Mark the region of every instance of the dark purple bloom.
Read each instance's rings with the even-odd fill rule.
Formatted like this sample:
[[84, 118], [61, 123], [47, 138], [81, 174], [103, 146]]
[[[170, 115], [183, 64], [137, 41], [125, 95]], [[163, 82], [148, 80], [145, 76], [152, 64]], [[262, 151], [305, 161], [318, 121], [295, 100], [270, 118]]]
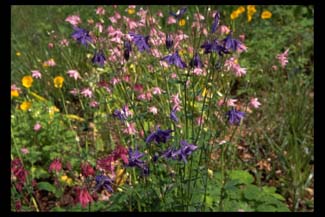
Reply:
[[106, 58], [103, 52], [104, 51], [98, 51], [100, 52], [95, 51], [94, 57], [92, 58], [92, 62], [95, 64], [100, 65], [98, 66], [103, 67], [106, 60]]
[[173, 148], [169, 148], [160, 156], [167, 158], [172, 158], [172, 155], [175, 150]]
[[117, 109], [114, 110], [113, 115], [114, 116], [123, 121], [127, 120], [128, 114], [128, 110], [127, 106], [123, 106], [123, 108], [119, 110]]
[[166, 39], [166, 48], [169, 49], [173, 46], [173, 42], [172, 38], [170, 34], [167, 34]]
[[199, 56], [196, 52], [193, 58], [190, 62], [190, 66], [192, 67], [201, 68], [203, 65], [202, 61], [201, 61]]
[[170, 114], [170, 118], [177, 123], [179, 121], [176, 115], [176, 110], [172, 110]]
[[140, 160], [144, 155], [144, 154], [139, 152], [137, 149], [137, 147], [133, 152], [132, 148], [129, 148], [129, 162], [128, 166], [133, 167], [138, 166], [136, 167], [143, 168], [144, 164], [144, 161]]
[[170, 11], [170, 15], [174, 16], [176, 20], [177, 18], [178, 20], [181, 19], [185, 12], [186, 12], [187, 8], [188, 7], [184, 7], [180, 9], [175, 13], [171, 12]]
[[148, 176], [150, 171], [149, 172], [149, 167], [147, 165], [143, 165], [143, 167], [141, 169], [141, 176]]
[[86, 30], [75, 26], [72, 28], [74, 28], [74, 32], [72, 33], [71, 37], [76, 40], [83, 45], [87, 46], [90, 43], [92, 43], [92, 39], [90, 35], [89, 36], [89, 31]]
[[234, 51], [236, 51], [238, 47], [242, 44], [239, 40], [235, 39], [232, 38], [232, 32], [230, 32], [225, 39], [223, 39], [224, 46], [227, 50], [231, 50], [230, 49]]
[[180, 68], [185, 68], [187, 65], [186, 64], [181, 58], [178, 53], [178, 51], [177, 51], [174, 53], [169, 55], [162, 58], [162, 60], [167, 62], [169, 65], [173, 64]]
[[125, 41], [124, 44], [124, 56], [125, 60], [129, 61], [128, 60], [130, 55], [130, 53], [132, 50], [132, 49], [131, 45], [129, 41]]
[[205, 54], [213, 52], [216, 52], [220, 55], [218, 56], [223, 56], [223, 54], [226, 54], [230, 52], [223, 46], [218, 42], [219, 41], [215, 39], [214, 41], [210, 43], [210, 41], [206, 41], [202, 46], [201, 44], [201, 48], [202, 48], [206, 49], [204, 51]]
[[146, 142], [148, 144], [153, 141], [155, 141], [157, 143], [166, 143], [168, 139], [172, 138], [171, 137], [170, 133], [174, 131], [169, 129], [167, 130], [162, 130], [159, 128], [158, 127], [157, 131], [156, 131], [152, 133], [147, 137]]
[[218, 27], [219, 26], [220, 18], [220, 13], [218, 12], [216, 12], [213, 23], [211, 28], [211, 32], [214, 33]]
[[228, 111], [226, 115], [228, 116], [228, 120], [230, 124], [232, 124], [239, 125], [241, 121], [244, 117], [245, 113], [234, 109], [233, 109], [229, 111]]
[[137, 34], [133, 33], [129, 33], [129, 34], [132, 38], [133, 43], [137, 46], [140, 52], [146, 51], [148, 52], [150, 51], [150, 47], [148, 43], [149, 37], [149, 36], [144, 37], [144, 36]]
[[153, 157], [153, 161], [155, 164], [158, 160], [159, 156], [156, 152]]
[[172, 158], [180, 160], [183, 160], [186, 164], [187, 162], [187, 157], [192, 154], [192, 152], [196, 150], [198, 147], [196, 145], [187, 143], [187, 142], [183, 140], [180, 142], [181, 146], [180, 149], [179, 149], [172, 153]]
[[113, 189], [111, 185], [113, 184], [113, 181], [108, 177], [104, 175], [97, 175], [95, 179], [96, 181], [95, 191], [97, 191], [101, 189], [105, 189], [110, 192], [113, 192]]

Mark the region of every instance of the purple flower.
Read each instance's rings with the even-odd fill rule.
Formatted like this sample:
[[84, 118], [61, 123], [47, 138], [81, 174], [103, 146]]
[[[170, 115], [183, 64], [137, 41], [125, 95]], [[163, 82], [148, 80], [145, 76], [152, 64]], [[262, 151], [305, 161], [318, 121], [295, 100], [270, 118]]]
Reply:
[[90, 43], [92, 43], [92, 39], [90, 35], [89, 36], [89, 31], [86, 30], [75, 26], [73, 26], [74, 31], [71, 36], [72, 38], [76, 40], [83, 45], [87, 46]]
[[179, 121], [176, 115], [176, 111], [177, 110], [173, 109], [170, 114], [170, 118], [177, 123]]
[[120, 120], [124, 120], [122, 121], [126, 120], [129, 115], [131, 115], [127, 106], [123, 106], [123, 108], [119, 110], [117, 109], [114, 110], [113, 115], [114, 116], [118, 118]]
[[150, 47], [148, 43], [149, 37], [149, 36], [144, 37], [144, 36], [137, 34], [133, 33], [129, 33], [129, 34], [132, 38], [133, 43], [137, 46], [140, 52], [146, 51], [148, 52], [150, 51]]
[[104, 175], [97, 175], [95, 179], [96, 181], [95, 191], [97, 191], [104, 188], [105, 189], [110, 192], [113, 192], [113, 189], [111, 185], [113, 184], [113, 181], [108, 177]]
[[214, 41], [210, 43], [210, 41], [206, 41], [202, 46], [201, 44], [201, 48], [202, 48], [206, 49], [204, 51], [205, 54], [213, 52], [216, 52], [220, 55], [218, 56], [223, 56], [223, 54], [228, 54], [229, 52], [226, 48], [219, 43], [217, 39], [214, 40]]
[[166, 37], [166, 48], [169, 49], [173, 46], [173, 42], [172, 38], [170, 34], [167, 34]]
[[172, 138], [171, 137], [170, 133], [174, 131], [169, 129], [167, 130], [162, 130], [159, 128], [158, 127], [157, 131], [154, 132], [149, 135], [146, 139], [146, 143], [148, 144], [153, 141], [154, 141], [159, 144], [160, 143], [166, 143], [168, 139]]
[[227, 50], [231, 50], [230, 49], [234, 51], [237, 51], [237, 48], [240, 47], [241, 43], [242, 44], [239, 40], [235, 39], [232, 38], [232, 33], [230, 30], [230, 32], [225, 39], [223, 39], [224, 46]]
[[137, 147], [133, 152], [132, 148], [129, 148], [129, 155], [128, 162], [129, 162], [128, 166], [132, 167], [136, 166], [142, 168], [144, 164], [144, 161], [140, 160], [144, 155], [145, 154], [141, 153], [137, 150]]
[[216, 12], [214, 19], [214, 21], [211, 28], [211, 33], [214, 33], [218, 27], [219, 26], [220, 18], [220, 13], [218, 12]]
[[175, 150], [173, 148], [169, 148], [160, 156], [167, 158], [172, 158], [172, 155]]
[[162, 60], [167, 62], [169, 65], [173, 64], [180, 68], [185, 68], [187, 65], [186, 64], [181, 58], [178, 53], [178, 51], [177, 51], [174, 53], [169, 55], [162, 58]]
[[132, 49], [131, 45], [129, 41], [124, 41], [124, 57], [126, 61], [128, 61], [130, 54], [130, 53], [132, 50]]
[[184, 8], [179, 9], [176, 13], [170, 12], [170, 16], [171, 14], [174, 18], [179, 20], [183, 16], [187, 9], [187, 7], [182, 7]]
[[241, 121], [244, 117], [245, 113], [234, 109], [233, 109], [229, 111], [228, 111], [226, 115], [227, 115], [229, 123], [233, 125], [239, 125]]
[[187, 142], [183, 140], [180, 142], [181, 146], [180, 149], [172, 153], [172, 158], [180, 160], [183, 160], [186, 164], [187, 162], [187, 157], [192, 154], [192, 152], [196, 150], [198, 147], [196, 145], [187, 143]]
[[194, 57], [193, 58], [190, 62], [190, 66], [193, 67], [197, 68], [201, 68], [203, 65], [202, 61], [201, 61], [199, 56], [198, 53], [195, 53]]
[[104, 51], [98, 51], [100, 52], [95, 51], [94, 56], [92, 59], [92, 62], [95, 64], [100, 65], [98, 66], [103, 67], [106, 60], [106, 58], [103, 52]]

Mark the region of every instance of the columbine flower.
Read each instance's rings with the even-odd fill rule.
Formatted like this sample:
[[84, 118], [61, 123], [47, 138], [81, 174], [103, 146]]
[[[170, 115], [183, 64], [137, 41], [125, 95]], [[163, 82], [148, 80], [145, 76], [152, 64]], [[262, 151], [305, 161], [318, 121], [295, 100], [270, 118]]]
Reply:
[[191, 60], [189, 65], [192, 67], [199, 68], [201, 68], [203, 65], [202, 61], [201, 61], [199, 56], [198, 53], [195, 53], [195, 54], [192, 60]]
[[198, 147], [196, 145], [187, 143], [187, 142], [183, 140], [180, 142], [181, 146], [180, 149], [176, 150], [177, 151], [172, 152], [171, 157], [175, 159], [182, 160], [186, 163], [187, 163], [187, 157], [191, 155], [193, 151], [195, 151]]
[[81, 171], [82, 175], [84, 175], [86, 177], [90, 176], [94, 176], [95, 174], [95, 172], [92, 166], [87, 162], [83, 163], [81, 165]]
[[115, 149], [113, 153], [114, 159], [114, 160], [118, 160], [119, 158], [123, 160], [124, 164], [129, 164], [128, 155], [128, 149], [121, 145], [118, 145]]
[[57, 88], [62, 88], [64, 80], [65, 79], [61, 76], [56, 76], [53, 81], [54, 83], [54, 87]]
[[125, 105], [121, 110], [116, 109], [113, 113], [113, 117], [114, 116], [120, 119], [121, 120], [126, 120], [128, 116], [131, 116], [132, 114], [133, 113], [129, 110], [128, 106]]
[[149, 106], [148, 111], [154, 114], [157, 114], [158, 113], [158, 109], [154, 106], [151, 107], [150, 108]]
[[132, 49], [131, 45], [129, 41], [124, 41], [124, 57], [126, 61], [128, 61], [130, 54], [130, 53], [132, 50]]
[[142, 168], [144, 164], [144, 161], [140, 160], [144, 155], [144, 154], [139, 152], [136, 147], [135, 151], [134, 149], [133, 151], [131, 147], [129, 149], [128, 155], [129, 153], [128, 163], [129, 161], [128, 166], [133, 167], [138, 166], [136, 167]]
[[80, 79], [80, 73], [79, 75], [78, 71], [74, 70], [69, 70], [67, 73], [69, 76], [74, 78], [75, 80]]
[[235, 99], [228, 99], [227, 102], [227, 106], [230, 106], [228, 107], [233, 106], [233, 107], [237, 105], [234, 104], [239, 100]]
[[96, 181], [95, 191], [96, 191], [100, 190], [105, 189], [110, 192], [113, 192], [113, 189], [111, 185], [113, 184], [113, 182], [108, 176], [102, 175], [97, 175], [95, 179]]
[[70, 23], [71, 25], [76, 26], [80, 23], [81, 23], [81, 20], [79, 16], [77, 15], [70, 15], [72, 16], [68, 16], [65, 20], [65, 21]]
[[220, 18], [220, 14], [221, 13], [217, 12], [215, 14], [213, 23], [211, 28], [211, 32], [214, 33], [218, 27], [219, 26]]
[[22, 79], [22, 85], [27, 88], [30, 88], [32, 86], [33, 80], [32, 76], [24, 76]]
[[93, 100], [94, 101], [89, 102], [90, 107], [95, 108], [96, 108], [100, 105], [99, 104], [97, 101]]
[[250, 103], [251, 106], [255, 108], [260, 108], [258, 107], [262, 104], [258, 101], [258, 98], [251, 98]]
[[168, 19], [167, 24], [172, 24], [177, 22], [177, 21], [173, 16], [169, 16]]
[[21, 192], [23, 187], [25, 184], [28, 173], [24, 168], [24, 167], [20, 159], [19, 158], [15, 158], [15, 159], [11, 161], [11, 173], [16, 179], [16, 181], [15, 186], [18, 191]]
[[96, 14], [100, 15], [104, 15], [105, 13], [105, 9], [101, 6], [96, 9]]
[[223, 39], [224, 46], [227, 50], [231, 50], [230, 49], [234, 51], [237, 51], [238, 47], [242, 44], [239, 40], [235, 39], [232, 38], [232, 31], [230, 31], [230, 32], [224, 40]]
[[34, 131], [38, 132], [41, 128], [42, 126], [38, 123], [35, 124], [33, 130], [34, 128]]
[[53, 160], [49, 167], [49, 172], [56, 171], [54, 172], [58, 172], [62, 169], [62, 165], [60, 161], [61, 160], [56, 159], [54, 160]]
[[176, 19], [178, 20], [181, 19], [185, 12], [186, 12], [187, 8], [188, 7], [184, 7], [180, 9], [175, 13], [171, 12], [170, 11], [170, 15], [171, 15]]
[[155, 95], [159, 95], [162, 94], [162, 90], [158, 87], [153, 87], [152, 89], [152, 93]]
[[232, 110], [228, 111], [226, 115], [228, 116], [228, 120], [230, 124], [232, 124], [239, 125], [241, 121], [244, 117], [245, 113], [234, 109], [230, 109]]
[[74, 31], [71, 36], [72, 38], [76, 40], [83, 45], [87, 46], [87, 45], [93, 41], [90, 35], [89, 36], [89, 31], [86, 30], [75, 26], [73, 27]]
[[60, 41], [60, 45], [64, 47], [68, 46], [69, 45], [69, 41], [67, 39], [63, 39]]
[[126, 123], [126, 128], [122, 131], [125, 133], [129, 135], [135, 135], [137, 132], [135, 127], [135, 123]]
[[84, 88], [81, 92], [81, 94], [85, 96], [86, 97], [91, 98], [92, 96], [92, 90], [91, 92], [90, 88]]
[[246, 68], [241, 68], [239, 64], [236, 62], [238, 61], [234, 59], [236, 58], [231, 57], [230, 59], [226, 60], [224, 65], [226, 68], [226, 70], [231, 71], [238, 77], [242, 77], [241, 76], [246, 74]]
[[82, 206], [84, 209], [88, 204], [89, 203], [93, 201], [93, 199], [86, 188], [81, 188], [83, 189], [77, 188], [77, 197], [78, 201]]
[[103, 67], [105, 63], [106, 59], [105, 55], [104, 55], [103, 51], [99, 51], [98, 53], [96, 50], [92, 59], [92, 62], [95, 64], [100, 65], [98, 66]]
[[144, 37], [144, 36], [137, 34], [133, 33], [129, 33], [130, 37], [131, 36], [133, 43], [137, 46], [139, 51], [141, 52], [145, 51], [149, 52], [150, 50], [150, 45], [148, 44], [149, 38], [149, 36]]
[[30, 151], [26, 148], [21, 148], [21, 153], [24, 154], [28, 154], [29, 152]]
[[68, 92], [75, 96], [79, 94], [79, 90], [75, 88], [74, 88]]
[[223, 56], [223, 54], [228, 54], [229, 52], [223, 45], [219, 43], [217, 39], [214, 40], [214, 41], [210, 43], [210, 41], [206, 41], [202, 46], [201, 44], [201, 48], [204, 48], [204, 52], [205, 54], [213, 52], [216, 52], [220, 55], [218, 56]]
[[286, 52], [277, 55], [277, 59], [278, 59], [283, 69], [284, 67], [285, 69], [286, 64], [287, 66], [288, 60], [288, 58], [287, 60], [288, 54], [289, 48], [284, 51]]
[[176, 115], [176, 110], [172, 110], [170, 113], [170, 118], [177, 123], [179, 121]]
[[229, 34], [230, 30], [227, 26], [223, 25], [221, 25], [218, 31], [221, 33], [219, 34]]
[[51, 59], [50, 59], [46, 61], [44, 61], [43, 66], [46, 67], [53, 67], [57, 64], [56, 63], [52, 57]]
[[162, 60], [167, 62], [169, 65], [173, 64], [178, 67], [183, 69], [183, 68], [187, 67], [186, 63], [182, 60], [178, 53], [178, 51], [177, 51], [174, 53], [169, 55], [162, 58]]
[[42, 75], [41, 75], [40, 71], [36, 70], [32, 70], [31, 73], [32, 71], [32, 77], [35, 78], [41, 78]]
[[167, 34], [166, 36], [166, 40], [165, 45], [166, 43], [166, 48], [169, 49], [173, 46], [173, 40], [170, 34]]
[[162, 130], [159, 128], [158, 127], [157, 131], [154, 132], [149, 135], [146, 139], [146, 143], [148, 144], [153, 141], [154, 141], [159, 144], [160, 143], [166, 143], [168, 139], [172, 138], [171, 137], [170, 133], [174, 131], [169, 129], [167, 130]]

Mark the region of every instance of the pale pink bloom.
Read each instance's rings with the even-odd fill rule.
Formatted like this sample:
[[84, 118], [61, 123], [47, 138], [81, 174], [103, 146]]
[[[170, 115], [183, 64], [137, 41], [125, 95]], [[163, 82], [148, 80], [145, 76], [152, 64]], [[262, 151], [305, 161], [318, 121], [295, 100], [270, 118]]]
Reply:
[[113, 77], [110, 82], [112, 85], [116, 85], [116, 84], [120, 83], [121, 80], [119, 78]]
[[82, 92], [80, 93], [86, 97], [91, 98], [93, 93], [92, 92], [90, 89], [91, 88], [85, 88], [81, 91]]
[[201, 27], [201, 26], [200, 22], [196, 21], [195, 20], [192, 24], [191, 28], [194, 29], [196, 29], [196, 31], [199, 31]]
[[51, 49], [54, 47], [54, 44], [50, 42], [49, 44], [48, 42], [48, 48]]
[[234, 69], [236, 70], [234, 70], [236, 77], [240, 77], [246, 74], [246, 68], [241, 68], [238, 64]]
[[187, 49], [188, 53], [193, 53], [194, 49], [192, 46], [189, 46]]
[[227, 101], [227, 105], [228, 107], [232, 106], [236, 106], [235, 103], [239, 100], [235, 99], [228, 99]]
[[34, 131], [38, 132], [42, 127], [39, 123], [37, 123], [35, 124], [33, 130], [34, 128]]
[[176, 36], [174, 41], [175, 41], [174, 47], [176, 50], [179, 46], [180, 41], [184, 40], [188, 38], [189, 38], [189, 36], [185, 34], [181, 31], [178, 31], [178, 35]]
[[144, 8], [140, 8], [138, 12], [137, 13], [138, 17], [139, 16], [143, 19], [144, 18], [145, 20], [148, 11], [143, 9]]
[[153, 17], [151, 16], [148, 18], [149, 24], [155, 24], [156, 23], [156, 19]]
[[237, 52], [241, 53], [241, 52], [245, 51], [246, 53], [247, 49], [247, 48], [245, 44], [241, 43], [239, 43], [237, 48]]
[[103, 25], [99, 22], [97, 24], [96, 22], [95, 28], [97, 28], [100, 34], [101, 32], [102, 34], [103, 29]]
[[150, 108], [149, 106], [148, 111], [154, 114], [157, 114], [158, 113], [158, 109], [154, 106], [151, 107]]
[[117, 7], [117, 5], [112, 5], [112, 6], [115, 10]]
[[226, 60], [224, 66], [225, 66], [227, 71], [231, 71], [238, 77], [240, 77], [246, 74], [246, 68], [241, 68], [239, 64], [237, 62], [236, 64], [235, 58], [231, 57], [230, 59]]
[[165, 17], [164, 16], [162, 11], [158, 11], [157, 14], [157, 16], [163, 18], [161, 17]]
[[230, 31], [230, 29], [225, 25], [221, 25], [219, 28], [220, 34], [228, 34]]
[[288, 61], [287, 56], [288, 58], [288, 54], [289, 48], [285, 50], [286, 51], [282, 53], [277, 55], [277, 59], [278, 59], [283, 69], [284, 67], [285, 69], [286, 64], [287, 66]]
[[117, 23], [117, 20], [115, 16], [111, 16], [110, 18], [109, 16], [109, 20], [112, 22], [110, 23]]
[[202, 28], [204, 29], [202, 31], [205, 36], [209, 35], [208, 34], [208, 32], [206, 28]]
[[181, 105], [180, 107], [181, 101], [179, 98], [179, 94], [177, 94], [179, 93], [175, 94], [171, 96], [171, 100], [169, 100], [173, 103], [173, 107], [172, 109], [176, 111], [180, 111], [181, 109]]
[[50, 59], [44, 62], [43, 64], [48, 65], [46, 66], [51, 66], [52, 67], [56, 65], [56, 64], [53, 58], [51, 59]]
[[148, 91], [145, 95], [145, 99], [147, 100], [151, 100], [152, 98], [152, 96], [151, 92]]
[[99, 103], [96, 101], [94, 100], [89, 103], [90, 107], [91, 107], [95, 108], [99, 106]]
[[160, 58], [162, 54], [161, 54], [157, 48], [153, 48], [155, 49], [151, 49], [152, 55], [155, 57]]
[[177, 74], [176, 73], [172, 73], [171, 76], [172, 79], [176, 79], [177, 78]]
[[131, 81], [131, 79], [130, 75], [124, 75], [122, 79], [123, 79], [123, 81], [127, 82], [127, 83]]
[[105, 9], [101, 6], [96, 9], [96, 14], [100, 15], [104, 15], [105, 13]]
[[113, 26], [109, 26], [107, 27], [107, 31], [109, 35], [110, 37], [111, 35], [109, 34], [115, 32], [115, 30]]
[[66, 73], [70, 76], [68, 77], [72, 77], [76, 80], [80, 79], [81, 78], [79, 73], [77, 72], [79, 71], [74, 70], [70, 70]]
[[194, 20], [198, 21], [206, 19], [205, 18], [202, 14], [198, 13], [195, 13], [194, 16]]
[[32, 71], [32, 77], [37, 78], [41, 78], [42, 75], [41, 75], [40, 71], [36, 70], [32, 70], [31, 73]]
[[120, 112], [123, 114], [127, 117], [131, 116], [132, 117], [133, 116], [133, 112], [130, 110], [129, 109], [127, 105], [126, 105], [122, 108], [124, 109]]
[[19, 88], [14, 84], [12, 85], [11, 86], [11, 91], [16, 90], [19, 92], [21, 92], [21, 88]]
[[168, 19], [167, 24], [173, 24], [177, 22], [177, 21], [173, 16], [169, 16]]
[[23, 154], [28, 154], [29, 152], [30, 151], [26, 148], [21, 148], [22, 155]]
[[222, 106], [224, 103], [224, 99], [220, 99], [217, 104], [218, 106]]
[[147, 94], [143, 93], [137, 96], [138, 101], [139, 100], [145, 100], [146, 99], [146, 95]]
[[193, 74], [198, 75], [202, 75], [203, 73], [203, 69], [199, 68], [194, 68]]
[[202, 125], [204, 122], [204, 118], [200, 117], [197, 117], [196, 120], [196, 124], [198, 125]]
[[214, 18], [217, 12], [215, 9], [214, 11], [212, 11], [211, 17]]
[[162, 94], [162, 90], [158, 87], [153, 87], [152, 89], [152, 93], [155, 95], [159, 95]]
[[129, 135], [135, 135], [137, 132], [135, 128], [135, 123], [126, 123], [126, 128], [122, 131], [125, 133]]
[[63, 39], [60, 41], [60, 45], [64, 47], [69, 46], [69, 41], [67, 39]]
[[259, 108], [261, 104], [258, 100], [258, 98], [251, 98], [250, 103], [251, 106], [255, 108]]
[[115, 10], [114, 15], [115, 19], [117, 20], [121, 19], [121, 15], [116, 11]]
[[272, 69], [276, 71], [278, 68], [275, 64], [274, 66], [273, 64]]
[[65, 20], [67, 22], [68, 22], [74, 26], [77, 26], [80, 22], [81, 24], [81, 20], [79, 16], [77, 15], [72, 15], [68, 16]]
[[79, 94], [79, 90], [75, 88], [74, 88], [68, 92], [75, 96]]
[[164, 68], [168, 68], [168, 66], [169, 66], [167, 62], [163, 61], [159, 61], [160, 65]]
[[123, 16], [124, 22], [127, 23], [129, 29], [132, 30], [136, 28], [137, 26], [137, 22], [134, 21], [127, 17]]
[[137, 24], [139, 26], [137, 27], [142, 27], [146, 26], [146, 19], [140, 19]]
[[136, 5], [129, 5], [128, 8], [131, 9], [135, 9], [136, 7]]

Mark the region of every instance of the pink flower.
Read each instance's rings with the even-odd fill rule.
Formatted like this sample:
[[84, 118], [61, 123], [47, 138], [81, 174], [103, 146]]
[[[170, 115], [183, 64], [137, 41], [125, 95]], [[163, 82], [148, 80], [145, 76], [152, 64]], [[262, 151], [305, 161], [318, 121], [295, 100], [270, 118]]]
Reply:
[[205, 18], [202, 14], [198, 13], [195, 13], [194, 16], [194, 20], [198, 21], [206, 19]]
[[68, 77], [73, 77], [75, 80], [80, 79], [80, 73], [79, 75], [78, 71], [74, 70], [70, 70], [66, 73], [70, 76]]
[[162, 18], [163, 17], [165, 16], [163, 15], [162, 11], [158, 11], [157, 14], [157, 16]]
[[204, 122], [204, 117], [203, 119], [200, 115], [200, 117], [197, 117], [196, 120], [196, 124], [198, 125], [202, 125]]
[[32, 71], [32, 77], [37, 78], [41, 78], [42, 75], [41, 75], [40, 71], [36, 70], [32, 70], [31, 73]]
[[43, 65], [50, 66], [50, 67], [54, 67], [56, 64], [53, 58], [52, 58], [48, 60], [43, 63]]
[[49, 172], [55, 171], [58, 172], [62, 169], [62, 165], [60, 161], [61, 160], [56, 159], [54, 160], [53, 160], [49, 167]]
[[162, 91], [159, 87], [156, 87], [152, 88], [152, 93], [155, 95], [159, 95], [163, 92]]
[[227, 34], [231, 31], [230, 30], [227, 26], [223, 25], [222, 24], [219, 28], [220, 34]]
[[95, 174], [95, 172], [92, 166], [87, 162], [81, 164], [81, 169], [82, 175], [84, 175], [86, 177], [90, 176], [94, 176]]
[[209, 35], [208, 34], [208, 32], [206, 28], [202, 28], [204, 29], [202, 31], [205, 36]]
[[63, 39], [60, 41], [60, 45], [64, 47], [69, 46], [69, 41], [67, 39]]
[[11, 90], [14, 91], [12, 90], [16, 90], [20, 92], [21, 92], [21, 88], [19, 88], [14, 84], [11, 85]]
[[288, 58], [288, 54], [289, 48], [285, 50], [286, 51], [282, 53], [277, 55], [277, 59], [278, 59], [283, 69], [284, 67], [285, 69], [286, 64], [287, 66], [288, 61], [287, 56]]
[[110, 18], [109, 16], [109, 20], [112, 22], [110, 23], [117, 23], [117, 18], [116, 20], [115, 16], [111, 16]]
[[273, 64], [272, 69], [276, 71], [278, 68], [275, 64], [274, 66]]
[[146, 98], [146, 97], [145, 93], [143, 93], [137, 96], [138, 101], [139, 100], [145, 100]]
[[160, 65], [164, 68], [168, 68], [168, 63], [164, 61], [159, 61]]
[[196, 21], [195, 20], [192, 24], [191, 28], [194, 29], [196, 29], [196, 31], [199, 31], [201, 27], [201, 26], [200, 22]]
[[175, 18], [173, 16], [169, 16], [168, 19], [167, 24], [172, 24], [177, 22]]
[[154, 114], [157, 114], [158, 113], [158, 109], [154, 106], [151, 107], [150, 108], [149, 106], [148, 111]]
[[134, 91], [142, 93], [143, 91], [143, 85], [141, 84], [136, 83], [133, 88]]
[[147, 92], [145, 95], [145, 99], [147, 100], [151, 100], [152, 99], [152, 95], [151, 92]]
[[54, 44], [50, 42], [49, 44], [48, 42], [48, 48], [51, 49], [54, 47]]
[[244, 51], [246, 52], [247, 50], [247, 48], [245, 44], [241, 43], [239, 45], [238, 43], [237, 52], [239, 52], [240, 53]]
[[127, 17], [123, 16], [124, 22], [128, 23], [127, 24], [129, 29], [131, 30], [135, 29], [138, 25], [136, 24], [138, 23], [134, 21]]
[[152, 55], [155, 57], [160, 58], [162, 55], [157, 48], [153, 48], [155, 49], [151, 49]]
[[99, 33], [102, 33], [103, 29], [103, 25], [99, 22], [97, 23], [96, 23], [95, 27], [97, 28]]
[[93, 199], [86, 188], [82, 188], [81, 190], [78, 186], [77, 191], [77, 196], [78, 202], [83, 206], [81, 207], [86, 208], [88, 204], [89, 203], [93, 201]]
[[181, 105], [180, 107], [181, 101], [179, 98], [179, 94], [177, 94], [179, 93], [175, 94], [171, 96], [171, 100], [169, 100], [173, 103], [173, 107], [172, 109], [176, 111], [180, 111], [181, 109]]
[[177, 74], [176, 73], [172, 73], [171, 76], [172, 79], [176, 79], [177, 78]]
[[92, 96], [92, 91], [88, 88], [84, 88], [81, 93], [83, 95], [86, 97], [91, 98]]
[[123, 132], [129, 135], [135, 135], [137, 132], [135, 128], [135, 123], [129, 123], [131, 124], [127, 123], [126, 122], [126, 127]]
[[38, 132], [41, 128], [42, 126], [38, 123], [35, 124], [33, 130], [34, 128], [34, 131]]
[[110, 82], [112, 85], [116, 85], [116, 84], [120, 83], [121, 80], [119, 78], [113, 77]]
[[95, 108], [99, 106], [99, 103], [96, 101], [94, 100], [89, 103], [90, 107], [91, 107]]
[[218, 106], [222, 106], [224, 103], [224, 99], [220, 99], [217, 104]]
[[29, 152], [30, 151], [26, 148], [21, 148], [22, 155], [23, 154], [28, 154]]
[[104, 15], [105, 13], [105, 9], [101, 6], [96, 9], [96, 14], [100, 15]]
[[193, 74], [198, 75], [202, 75], [203, 73], [203, 69], [199, 68], [194, 68]]
[[74, 26], [77, 26], [80, 22], [81, 24], [81, 20], [79, 16], [77, 15], [70, 15], [72, 16], [68, 16], [65, 20], [67, 22], [68, 22]]
[[259, 108], [261, 104], [258, 100], [258, 98], [251, 98], [250, 103], [251, 106], [255, 108]]
[[79, 90], [75, 88], [71, 90], [68, 92], [75, 96], [79, 94]]
[[240, 77], [246, 74], [246, 68], [241, 68], [239, 64], [236, 62], [235, 58], [231, 57], [230, 59], [226, 60], [224, 66], [225, 66], [227, 71], [231, 71], [238, 77]]
[[230, 106], [228, 107], [232, 106], [236, 106], [235, 103], [235, 102], [239, 101], [236, 99], [228, 99], [227, 102], [227, 106]]

